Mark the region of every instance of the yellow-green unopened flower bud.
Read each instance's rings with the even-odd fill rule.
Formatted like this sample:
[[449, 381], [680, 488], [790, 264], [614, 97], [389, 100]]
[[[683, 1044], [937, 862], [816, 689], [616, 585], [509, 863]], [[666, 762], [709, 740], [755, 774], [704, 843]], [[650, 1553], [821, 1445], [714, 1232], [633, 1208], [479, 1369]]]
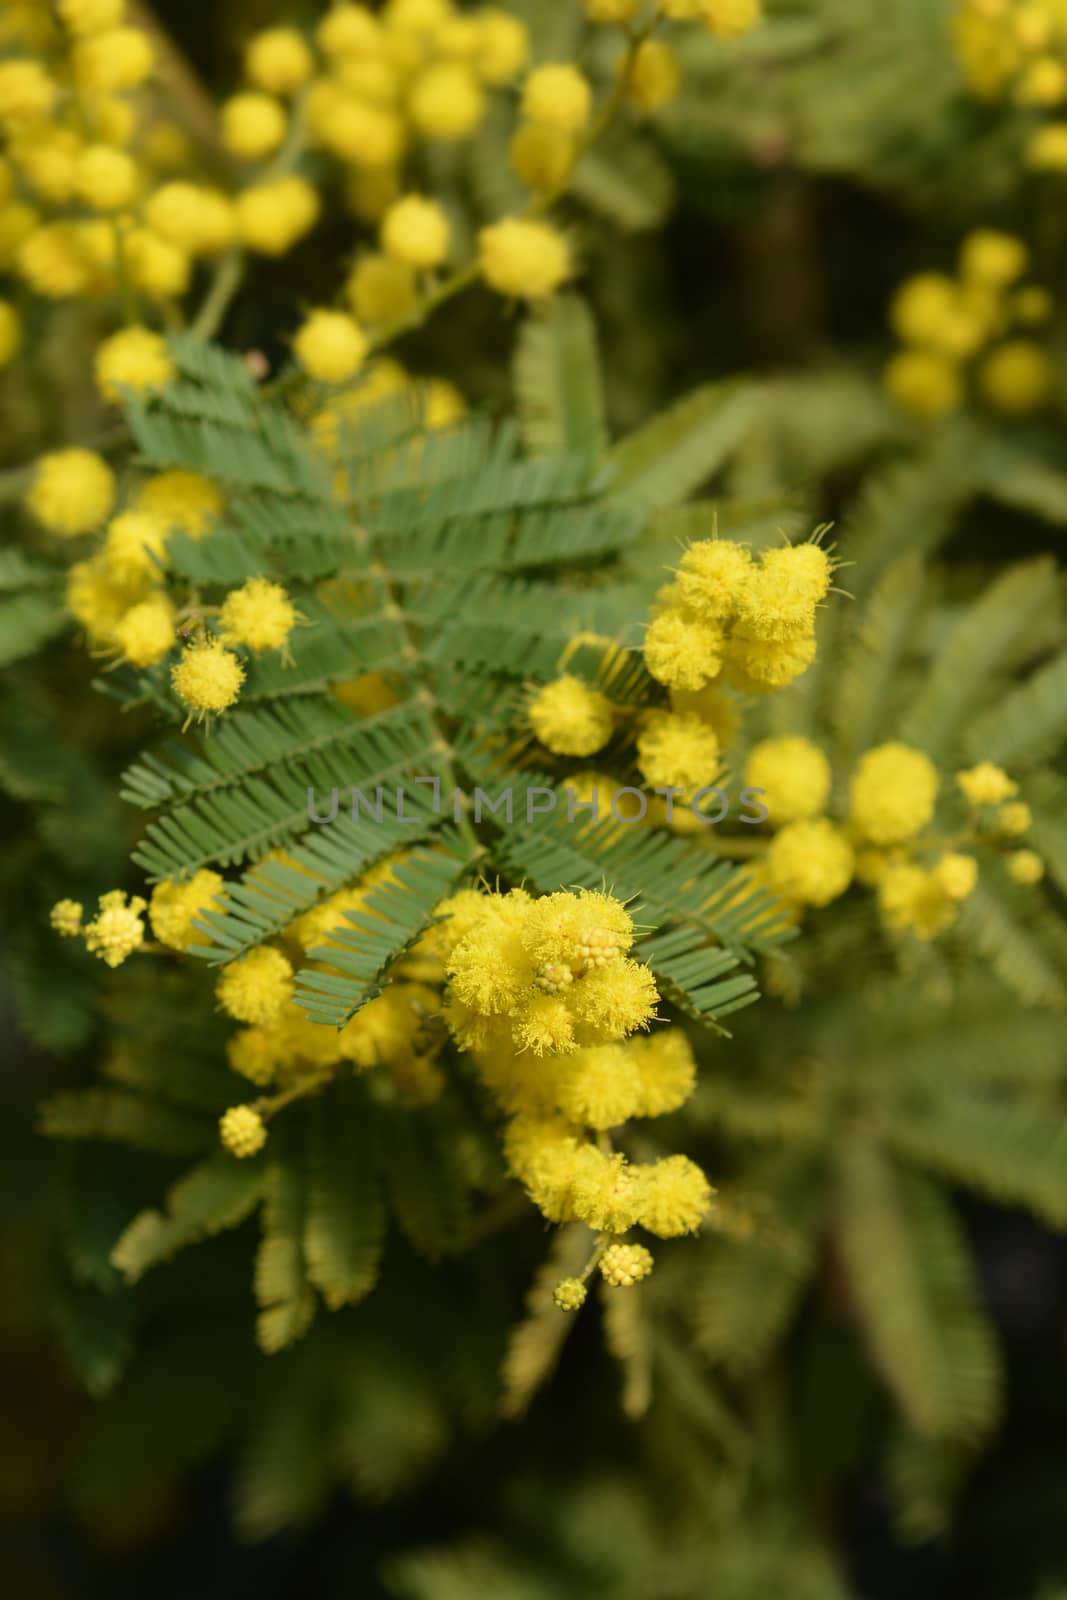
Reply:
[[566, 1312], [574, 1312], [581, 1308], [587, 1297], [587, 1291], [585, 1286], [578, 1278], [563, 1278], [556, 1286], [553, 1293], [554, 1303], [559, 1310]]
[[241, 1159], [253, 1156], [259, 1152], [266, 1142], [267, 1132], [262, 1117], [252, 1106], [241, 1105], [228, 1109], [220, 1119], [220, 1137], [225, 1148], [236, 1157]]
[[608, 1247], [599, 1263], [601, 1273], [605, 1282], [612, 1287], [631, 1287], [649, 1276], [653, 1269], [653, 1255], [644, 1245], [617, 1243]]

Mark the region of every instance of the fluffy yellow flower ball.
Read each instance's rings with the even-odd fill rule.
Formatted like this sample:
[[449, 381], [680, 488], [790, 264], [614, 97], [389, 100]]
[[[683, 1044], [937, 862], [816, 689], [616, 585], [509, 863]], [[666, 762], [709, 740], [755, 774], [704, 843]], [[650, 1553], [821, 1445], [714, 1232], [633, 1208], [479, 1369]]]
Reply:
[[136, 509], [147, 513], [170, 529], [176, 529], [194, 539], [200, 539], [209, 531], [213, 520], [223, 509], [222, 495], [215, 484], [202, 475], [182, 469], [170, 469], [148, 479], [137, 491], [134, 503]]
[[219, 1118], [220, 1138], [224, 1147], [239, 1160], [255, 1156], [267, 1142], [267, 1131], [262, 1116], [253, 1106], [240, 1105], [229, 1109]]
[[956, 773], [956, 783], [970, 804], [975, 807], [998, 805], [1013, 798], [1018, 793], [1018, 785], [999, 767], [987, 761], [967, 770]]
[[144, 925], [142, 917], [146, 902], [140, 897], [128, 898], [125, 892], [116, 889], [100, 896], [98, 916], [84, 928], [86, 947], [90, 953], [98, 955], [110, 968], [118, 968], [144, 941]]
[[411, 311], [417, 302], [417, 286], [413, 269], [400, 262], [378, 254], [367, 254], [358, 261], [345, 285], [345, 293], [357, 317], [368, 324], [388, 323], [403, 317]]
[[963, 279], [995, 289], [1006, 289], [1024, 275], [1029, 263], [1029, 252], [1023, 241], [1012, 235], [992, 229], [978, 229], [969, 234], [961, 247], [960, 268]]
[[81, 624], [93, 648], [113, 645], [113, 629], [132, 605], [143, 596], [144, 584], [126, 585], [117, 582], [108, 569], [102, 556], [74, 563], [69, 570], [66, 588], [66, 604], [73, 617]]
[[506, 218], [481, 230], [479, 237], [479, 260], [487, 284], [503, 296], [539, 299], [553, 293], [571, 274], [571, 261], [566, 241], [548, 224], [517, 218]]
[[754, 29], [762, 19], [761, 0], [700, 0], [700, 15], [715, 38], [727, 40], [738, 38]]
[[268, 256], [279, 256], [288, 252], [314, 225], [318, 218], [320, 206], [317, 194], [308, 181], [294, 174], [283, 178], [251, 186], [239, 195], [236, 202], [237, 225], [240, 238], [249, 249]]
[[654, 1264], [653, 1256], [644, 1245], [617, 1243], [609, 1246], [600, 1259], [599, 1268], [604, 1282], [612, 1287], [633, 1287], [651, 1274]]
[[696, 1085], [696, 1064], [691, 1045], [685, 1033], [679, 1027], [654, 1032], [646, 1037], [636, 1037], [627, 1042], [627, 1048], [636, 1065], [639, 1083], [639, 1097], [636, 1116], [657, 1117], [680, 1109], [690, 1097]]
[[1027, 147], [1027, 164], [1035, 170], [1056, 171], [1067, 171], [1067, 122], [1046, 123], [1033, 134]]
[[521, 99], [521, 113], [529, 122], [555, 128], [562, 132], [573, 134], [582, 131], [588, 123], [592, 106], [592, 89], [588, 81], [577, 67], [567, 63], [550, 63], [534, 68], [525, 82]]
[[942, 891], [953, 901], [962, 902], [972, 894], [978, 880], [978, 863], [972, 856], [957, 852], [949, 852], [942, 856], [931, 870], [933, 879]]
[[210, 935], [193, 926], [193, 920], [204, 912], [216, 909], [212, 903], [223, 888], [224, 879], [211, 869], [201, 869], [185, 882], [165, 880], [156, 885], [149, 904], [148, 913], [155, 938], [173, 949], [188, 950], [190, 946], [209, 942]]
[[687, 794], [713, 784], [720, 765], [720, 745], [715, 731], [692, 712], [681, 713], [658, 711], [651, 714], [637, 741], [638, 765], [643, 776], [652, 787], [678, 789]]
[[669, 46], [657, 40], [651, 39], [642, 42], [634, 54], [627, 80], [627, 90], [631, 99], [644, 110], [658, 110], [672, 102], [680, 91], [682, 80], [681, 67], [676, 54]]
[[1000, 834], [1010, 837], [1017, 837], [1027, 832], [1032, 824], [1032, 815], [1030, 807], [1023, 802], [1010, 802], [999, 807], [996, 818], [997, 829]]
[[675, 1155], [645, 1166], [634, 1169], [637, 1189], [637, 1219], [642, 1227], [662, 1238], [676, 1237], [696, 1231], [711, 1208], [714, 1191], [700, 1168], [685, 1156]]
[[250, 1027], [239, 1030], [227, 1043], [227, 1057], [231, 1069], [262, 1088], [269, 1085], [273, 1080], [280, 1066], [289, 1064], [290, 1053], [281, 1030], [269, 1028]]
[[877, 845], [901, 843], [917, 836], [933, 817], [939, 785], [937, 770], [925, 754], [902, 743], [890, 742], [869, 751], [863, 756], [852, 778], [850, 817], [860, 836]]
[[1061, 105], [1067, 96], [1067, 70], [1061, 62], [1050, 56], [1044, 56], [1028, 64], [1016, 85], [1015, 98], [1020, 105], [1050, 108]]
[[565, 674], [539, 690], [530, 703], [529, 718], [537, 739], [553, 753], [568, 756], [587, 756], [601, 750], [611, 737], [614, 725], [614, 715], [610, 701], [600, 692], [593, 690], [573, 675]]
[[816, 642], [814, 631], [797, 639], [778, 641], [750, 637], [738, 630], [727, 643], [726, 678], [732, 686], [745, 693], [766, 694], [786, 687], [807, 670], [816, 657]]
[[48, 115], [57, 95], [57, 86], [39, 62], [26, 59], [11, 59], [0, 62], [0, 122], [11, 131]]
[[297, 613], [285, 590], [281, 585], [260, 577], [252, 577], [241, 588], [228, 594], [220, 612], [219, 621], [221, 638], [228, 644], [242, 644], [254, 651], [283, 648], [297, 620]]
[[814, 629], [816, 608], [829, 590], [833, 562], [818, 544], [807, 543], [765, 550], [737, 595], [736, 606], [738, 631], [747, 638], [781, 644], [810, 637]]
[[522, 182], [535, 191], [547, 193], [559, 187], [571, 171], [577, 151], [577, 144], [572, 136], [556, 128], [527, 122], [517, 128], [508, 144], [508, 158], [513, 169]]
[[216, 994], [222, 1008], [238, 1021], [265, 1027], [275, 1021], [292, 998], [293, 990], [293, 974], [291, 964], [281, 952], [269, 946], [260, 946], [224, 968], [217, 982]]
[[483, 81], [494, 86], [502, 86], [512, 81], [525, 64], [529, 51], [529, 37], [527, 29], [520, 19], [497, 7], [484, 7], [478, 15], [478, 43], [477, 66]]
[[[94, 105], [94, 130], [97, 141], [108, 145], [125, 146], [129, 144], [138, 128], [138, 114], [134, 104], [129, 100], [116, 96], [99, 96]], [[147, 139], [142, 141], [139, 153], [143, 156], [148, 156]]]
[[81, 90], [94, 93], [113, 93], [137, 88], [149, 78], [154, 66], [154, 53], [151, 42], [143, 31], [132, 27], [116, 27], [95, 33], [78, 41], [74, 49], [72, 59], [75, 82]]
[[952, 278], [940, 273], [928, 272], [911, 276], [899, 286], [890, 304], [889, 319], [893, 330], [902, 341], [918, 348], [944, 349], [945, 330], [950, 327], [959, 310], [960, 299], [958, 286]]
[[121, 23], [125, 8], [125, 0], [57, 0], [56, 6], [60, 19], [70, 32], [76, 35], [84, 35], [115, 27]]
[[978, 387], [983, 399], [995, 410], [1008, 416], [1022, 416], [1036, 410], [1049, 399], [1053, 388], [1054, 370], [1048, 355], [1036, 344], [1028, 340], [1016, 339], [1005, 342], [985, 357], [978, 371]]
[[108, 464], [96, 453], [78, 447], [46, 454], [38, 461], [26, 502], [28, 508], [39, 523], [49, 531], [67, 537], [74, 537], [92, 531], [105, 519], [115, 498], [115, 478]]
[[258, 88], [272, 94], [287, 96], [296, 92], [308, 81], [314, 70], [313, 56], [303, 37], [291, 28], [280, 27], [266, 30], [254, 36], [248, 45], [245, 54], [245, 72], [250, 81]]
[[193, 255], [215, 255], [228, 248], [235, 240], [237, 221], [234, 206], [222, 192], [208, 186], [177, 180], [162, 185], [149, 196], [144, 207], [144, 216], [149, 227], [178, 248]]
[[427, 67], [414, 82], [408, 99], [408, 111], [414, 128], [425, 138], [442, 142], [457, 142], [468, 138], [481, 123], [485, 110], [485, 97], [477, 79], [468, 67], [458, 62], [440, 62]]
[[108, 572], [119, 584], [136, 585], [159, 575], [159, 565], [164, 555], [167, 532], [166, 526], [156, 518], [142, 511], [126, 511], [114, 518], [109, 524], [102, 553]]
[[947, 359], [931, 352], [910, 350], [898, 352], [887, 364], [883, 376], [883, 385], [890, 400], [904, 412], [921, 420], [934, 421], [959, 410], [964, 400], [963, 385], [957, 368]]
[[386, 213], [381, 226], [381, 245], [386, 254], [394, 260], [414, 268], [432, 268], [444, 262], [449, 252], [450, 232], [448, 220], [441, 206], [436, 202], [417, 195], [408, 195], [396, 202]]
[[246, 92], [231, 97], [221, 107], [221, 127], [223, 144], [229, 152], [239, 159], [249, 161], [262, 160], [277, 150], [285, 138], [287, 123], [285, 111], [279, 101], [266, 93]]
[[355, 376], [362, 365], [368, 349], [368, 340], [356, 321], [345, 312], [319, 309], [311, 313], [293, 338], [293, 349], [297, 362], [310, 377], [329, 383], [341, 383]]
[[623, 1043], [612, 1043], [577, 1052], [564, 1058], [558, 1070], [554, 1097], [559, 1110], [572, 1124], [603, 1130], [619, 1126], [635, 1114], [640, 1103], [640, 1080], [635, 1060]]
[[765, 740], [754, 747], [745, 766], [744, 777], [746, 786], [764, 790], [763, 803], [768, 813], [768, 820], [775, 826], [811, 819], [821, 813], [829, 795], [832, 775], [829, 762], [821, 750], [807, 739], [789, 736]]
[[1044, 876], [1044, 864], [1039, 855], [1029, 850], [1012, 852], [1008, 859], [1008, 870], [1013, 881], [1024, 886], [1033, 886], [1040, 882]]
[[163, 388], [177, 376], [164, 337], [143, 327], [136, 326], [121, 330], [103, 342], [96, 351], [94, 366], [98, 386], [104, 398], [116, 404], [122, 404], [123, 390], [128, 389], [138, 394]]
[[124, 238], [125, 263], [132, 285], [153, 300], [164, 301], [179, 298], [186, 292], [191, 278], [192, 264], [189, 254], [149, 228], [133, 228]]
[[846, 892], [852, 880], [855, 862], [853, 849], [842, 831], [825, 818], [789, 823], [776, 834], [766, 857], [767, 880], [770, 886], [786, 900], [799, 905], [826, 906]]
[[197, 717], [222, 712], [236, 702], [245, 676], [244, 669], [237, 657], [215, 639], [189, 646], [178, 663], [171, 668], [171, 682], [178, 697]]
[[735, 611], [740, 596], [751, 580], [753, 565], [748, 549], [735, 542], [715, 538], [697, 542], [686, 551], [676, 575], [676, 591], [680, 601], [706, 620], [723, 621]]
[[958, 905], [934, 872], [911, 863], [890, 864], [877, 885], [879, 909], [886, 926], [893, 932], [910, 932], [926, 942], [936, 937], [956, 921], [958, 914]]
[[60, 205], [66, 204], [74, 195], [78, 159], [83, 147], [82, 140], [74, 130], [49, 123], [34, 123], [25, 132], [9, 142], [8, 149], [11, 160], [21, 177], [42, 197]]
[[325, 56], [332, 58], [359, 57], [379, 50], [382, 46], [382, 32], [380, 22], [365, 5], [344, 3], [334, 6], [318, 24], [315, 31], [316, 43]]
[[74, 172], [74, 189], [78, 197], [95, 210], [110, 212], [126, 209], [135, 199], [139, 185], [139, 173], [135, 161], [125, 152], [103, 144], [95, 144], [87, 147], [77, 159]]
[[175, 610], [165, 595], [152, 596], [134, 605], [116, 622], [112, 631], [113, 641], [123, 660], [139, 669], [159, 664], [175, 644]]
[[724, 634], [716, 623], [700, 620], [680, 610], [668, 609], [652, 619], [647, 629], [644, 644], [644, 656], [649, 673], [658, 681], [676, 690], [695, 691], [704, 687], [718, 675], [723, 665]]
[[20, 275], [39, 295], [56, 299], [70, 298], [89, 293], [94, 286], [97, 276], [84, 247], [85, 241], [76, 223], [58, 222], [36, 228], [20, 245], [17, 252], [17, 268]]

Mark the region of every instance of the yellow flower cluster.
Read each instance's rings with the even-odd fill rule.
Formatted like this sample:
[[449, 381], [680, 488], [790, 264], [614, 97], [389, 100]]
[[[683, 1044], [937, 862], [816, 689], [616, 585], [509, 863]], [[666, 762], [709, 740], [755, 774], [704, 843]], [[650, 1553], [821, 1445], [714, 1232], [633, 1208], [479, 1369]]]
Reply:
[[1056, 108], [1067, 102], [1067, 13], [1059, 0], [959, 0], [952, 24], [955, 49], [971, 90], [981, 98], [992, 100], [1010, 98], [1020, 105], [1044, 109]]
[[50, 925], [63, 936], [82, 938], [89, 952], [96, 955], [111, 968], [116, 968], [144, 943], [144, 929], [143, 914], [147, 903], [140, 896], [128, 897], [124, 891], [114, 890], [99, 896], [97, 916], [89, 923], [83, 923], [83, 906], [71, 900], [61, 900], [52, 908]]
[[[999, 852], [1028, 831], [1032, 820], [1029, 806], [1014, 799], [1018, 785], [989, 761], [956, 775], [956, 788], [970, 807], [956, 840], [941, 846], [924, 834], [933, 819], [941, 787], [938, 770], [923, 752], [896, 741], [865, 751], [849, 777], [847, 817], [840, 824], [823, 815], [832, 795], [833, 775], [825, 753], [805, 738], [785, 737], [766, 740], [752, 747], [744, 768], [745, 785], [761, 791], [768, 824], [775, 831], [763, 858], [755, 861], [749, 873], [752, 883], [774, 889], [795, 918], [808, 906], [823, 907], [846, 892], [854, 880], [876, 891], [881, 917], [888, 930], [930, 940], [952, 926], [979, 879], [977, 858], [955, 847], [960, 843], [988, 846]], [[1026, 850], [1006, 853], [1009, 872], [1019, 883], [1036, 883], [1044, 873], [1040, 858]]]
[[284, 998], [268, 1021], [243, 1026], [229, 1040], [228, 1055], [232, 1070], [261, 1088], [285, 1090], [303, 1081], [321, 1079], [346, 1064], [358, 1071], [382, 1068], [404, 1100], [414, 1104], [427, 1104], [439, 1096], [444, 1082], [435, 1060], [447, 1035], [440, 1023], [440, 994], [434, 987], [398, 976], [339, 1031], [312, 1023], [290, 999]]
[[970, 380], [980, 401], [1002, 415], [1019, 416], [1036, 410], [1048, 400], [1053, 386], [1053, 366], [1046, 352], [1026, 331], [1046, 321], [1052, 310], [1051, 296], [1039, 286], [1021, 284], [1030, 260], [1025, 243], [1012, 235], [984, 228], [971, 233], [962, 244], [957, 277], [931, 272], [910, 277], [897, 291], [889, 311], [893, 330], [905, 346], [890, 359], [884, 374], [885, 391], [901, 409], [923, 420], [934, 420], [959, 410], [965, 404]]
[[615, 1042], [648, 1025], [654, 1016], [658, 993], [650, 970], [630, 955], [636, 932], [626, 908], [610, 895], [584, 890], [576, 894], [563, 892], [536, 899], [521, 889], [505, 894], [486, 894], [475, 906], [465, 905], [460, 937], [448, 955], [445, 1017], [459, 1045], [478, 1051], [530, 1052], [538, 1056]]
[[[68, 540], [92, 533], [107, 522], [94, 554], [72, 564], [68, 574], [67, 605], [92, 645], [141, 670], [161, 664], [179, 643], [179, 611], [164, 587], [167, 536], [176, 531], [197, 540], [206, 536], [224, 503], [216, 486], [201, 475], [182, 470], [165, 471], [142, 482], [126, 509], [106, 520], [114, 508], [115, 478], [108, 464], [93, 452], [74, 448], [48, 454], [39, 459], [26, 497], [26, 506], [42, 528]], [[231, 646], [251, 651], [285, 650], [290, 633], [300, 618], [282, 585], [254, 576], [227, 596], [219, 610], [217, 635], [203, 626], [170, 669], [171, 685], [191, 716], [204, 717], [221, 712], [236, 703], [246, 670]]]
[[[283, 950], [262, 946], [225, 968], [216, 992], [224, 1011], [245, 1025], [230, 1038], [228, 1052], [231, 1069], [260, 1088], [284, 1092], [322, 1083], [344, 1065], [362, 1071], [381, 1067], [404, 1102], [426, 1104], [439, 1097], [444, 1081], [435, 1060], [448, 1035], [441, 1019], [440, 985], [444, 976], [439, 947], [432, 930], [395, 969], [385, 989], [339, 1029], [313, 1024], [293, 1001], [293, 963], [310, 952], [318, 963], [331, 944], [330, 932], [345, 925], [345, 912], [366, 909], [369, 891], [389, 879], [398, 858], [389, 857], [367, 872], [358, 883], [334, 892], [291, 924], [284, 937], [293, 960]], [[280, 853], [271, 858], [295, 868], [291, 859]], [[202, 900], [211, 886], [204, 883], [195, 898]], [[194, 880], [186, 887], [191, 904]]]
[[194, 926], [194, 920], [205, 912], [219, 909], [213, 903], [223, 890], [223, 878], [211, 869], [202, 869], [183, 882], [164, 880], [155, 887], [149, 903], [148, 914], [154, 934], [161, 943], [177, 950], [184, 951], [195, 945], [209, 943], [209, 935]]
[[645, 661], [652, 676], [672, 689], [694, 692], [720, 680], [743, 692], [764, 694], [783, 688], [804, 672], [815, 658], [815, 614], [830, 588], [834, 561], [816, 540], [764, 550], [757, 559], [741, 544], [716, 538], [695, 543], [686, 551], [672, 585], [662, 592], [645, 636]]

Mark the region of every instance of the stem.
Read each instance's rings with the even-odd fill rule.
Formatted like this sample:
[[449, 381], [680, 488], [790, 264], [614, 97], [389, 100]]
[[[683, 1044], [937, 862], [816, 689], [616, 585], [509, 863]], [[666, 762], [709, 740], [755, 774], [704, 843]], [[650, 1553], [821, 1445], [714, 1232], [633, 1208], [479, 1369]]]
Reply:
[[116, 283], [122, 316], [127, 327], [136, 326], [140, 321], [140, 311], [130, 280], [127, 265], [123, 232], [116, 218], [112, 220], [112, 228], [115, 252]]
[[[354, 530], [355, 540], [366, 556], [368, 576], [382, 602], [382, 614], [392, 619], [400, 636], [400, 656], [415, 663], [420, 661], [418, 648], [405, 620], [402, 591], [394, 583], [382, 562], [372, 551], [365, 531], [357, 521]], [[454, 795], [460, 793], [452, 758], [451, 748], [436, 715], [437, 699], [417, 666], [413, 672], [423, 700], [427, 707], [427, 717], [444, 778], [451, 787]], [[459, 832], [470, 848], [472, 861], [482, 854], [484, 849], [467, 815], [465, 802], [455, 819]]]
[[319, 1073], [302, 1080], [284, 1091], [274, 1096], [261, 1098], [254, 1102], [254, 1107], [264, 1119], [268, 1120], [288, 1104], [317, 1092], [332, 1080], [332, 1073]]
[[244, 254], [235, 248], [223, 256], [216, 267], [206, 295], [189, 328], [190, 335], [201, 341], [208, 342], [215, 336], [243, 279], [244, 271]]
[[582, 1271], [579, 1275], [579, 1281], [585, 1283], [591, 1277], [609, 1246], [613, 1241], [613, 1235], [602, 1233], [597, 1237], [592, 1251]]
[[[236, 246], [219, 260], [204, 299], [188, 330], [197, 339], [207, 343], [216, 335], [243, 280], [246, 263], [245, 253]], [[300, 96], [293, 104], [286, 138], [272, 161], [267, 164], [258, 175], [257, 182], [269, 182], [287, 174], [295, 167], [304, 151], [306, 139], [306, 96]]]

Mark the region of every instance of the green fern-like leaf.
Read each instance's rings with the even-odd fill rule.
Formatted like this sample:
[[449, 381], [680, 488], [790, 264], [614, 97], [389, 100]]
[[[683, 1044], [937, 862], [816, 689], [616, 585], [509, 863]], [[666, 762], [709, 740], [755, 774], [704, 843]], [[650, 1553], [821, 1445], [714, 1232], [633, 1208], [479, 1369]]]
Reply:
[[369, 1163], [369, 1153], [353, 1135], [356, 1129], [351, 1119], [338, 1118], [336, 1106], [320, 1104], [314, 1108], [308, 1154], [308, 1186], [303, 1240], [310, 1279], [331, 1310], [360, 1301], [376, 1282], [384, 1237], [385, 1217], [378, 1180]]
[[303, 1336], [313, 1320], [316, 1302], [309, 1283], [303, 1239], [307, 1201], [304, 1173], [300, 1168], [280, 1162], [272, 1162], [263, 1179], [262, 1234], [256, 1258], [254, 1280], [256, 1298], [260, 1309], [257, 1321], [257, 1336], [260, 1347], [268, 1354], [275, 1354]]
[[585, 453], [596, 460], [606, 447], [604, 400], [594, 321], [586, 303], [575, 294], [555, 298], [543, 312], [531, 314], [523, 325], [515, 356], [515, 380], [525, 443], [533, 454]]
[[379, 991], [384, 975], [431, 921], [436, 904], [445, 899], [468, 869], [471, 854], [457, 834], [444, 834], [439, 845], [415, 850], [394, 868], [388, 881], [368, 894], [363, 913], [346, 913], [346, 928], [335, 930], [329, 946], [309, 952], [313, 961], [329, 962], [329, 969], [303, 967], [298, 974], [296, 999], [314, 1022], [340, 1027]]
[[874, 1360], [914, 1428], [922, 1434], [968, 1440], [987, 1433], [996, 1421], [999, 1403], [999, 1367], [993, 1333], [978, 1302], [967, 1244], [949, 1203], [927, 1179], [897, 1170], [875, 1145], [856, 1135], [843, 1145], [838, 1156], [840, 1199], [837, 1215], [837, 1236], [853, 1300]]
[[131, 1284], [151, 1268], [166, 1260], [182, 1248], [206, 1236], [234, 1227], [247, 1217], [261, 1198], [265, 1179], [265, 1163], [260, 1157], [241, 1160], [221, 1151], [190, 1170], [169, 1190], [166, 1213], [148, 1209], [138, 1215], [124, 1232], [112, 1252], [112, 1262]]

